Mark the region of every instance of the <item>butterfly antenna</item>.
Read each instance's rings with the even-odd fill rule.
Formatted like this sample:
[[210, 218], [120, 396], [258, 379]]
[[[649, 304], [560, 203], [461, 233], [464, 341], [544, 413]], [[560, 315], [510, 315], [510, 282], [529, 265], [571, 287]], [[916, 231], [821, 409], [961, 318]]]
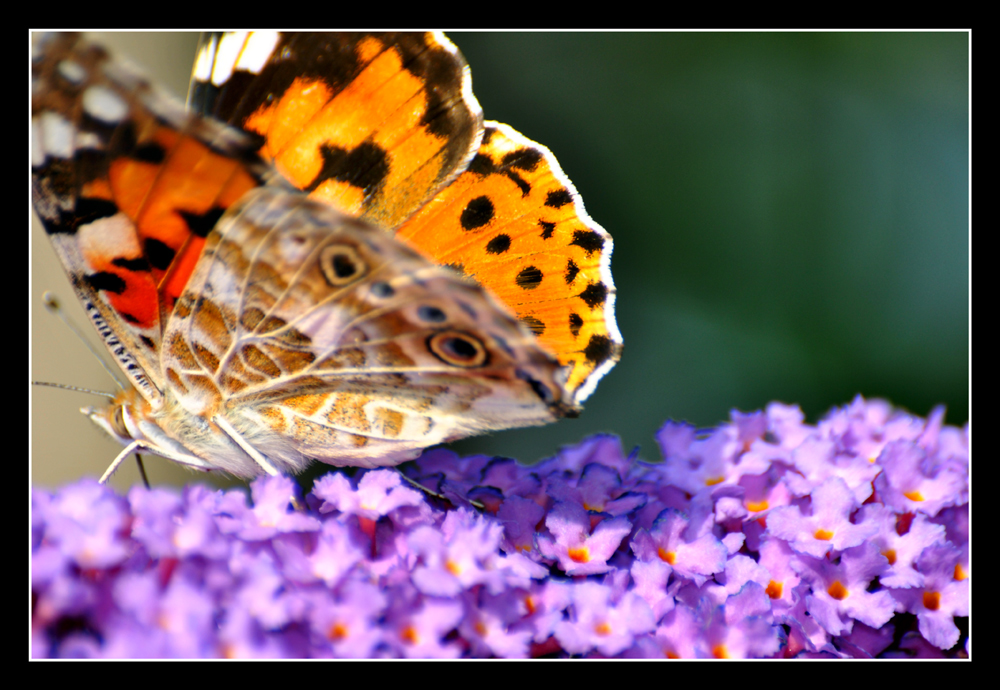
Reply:
[[[43, 302], [47, 310], [58, 317], [69, 328], [100, 363], [103, 368], [115, 382], [120, 390], [124, 390], [124, 387], [107, 364], [104, 359], [92, 346], [64, 311], [58, 299], [50, 292], [43, 293]], [[64, 387], [74, 390], [85, 390], [83, 389], [75, 389], [71, 387]], [[38, 384], [41, 385], [55, 385], [53, 384]]]
[[[124, 390], [123, 386], [104, 360], [92, 346], [89, 340], [87, 340], [62, 308], [60, 302], [52, 293], [47, 291], [43, 295], [43, 302], [47, 310], [58, 317], [77, 337], [100, 364], [116, 384], [120, 390]], [[33, 385], [45, 386], [97, 395], [112, 399], [116, 398], [114, 394], [63, 384], [33, 381]], [[138, 469], [145, 488], [149, 490], [150, 486], [142, 458], [139, 453], [135, 453]]]
[[115, 394], [70, 385], [48, 382], [36, 381], [32, 381], [32, 385], [44, 386], [79, 392], [96, 395], [112, 399], [116, 398]]

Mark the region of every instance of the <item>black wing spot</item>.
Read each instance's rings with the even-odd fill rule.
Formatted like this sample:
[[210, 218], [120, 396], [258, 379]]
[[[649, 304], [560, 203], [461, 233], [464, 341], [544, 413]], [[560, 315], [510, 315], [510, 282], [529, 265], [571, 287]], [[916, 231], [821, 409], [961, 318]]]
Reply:
[[583, 319], [579, 315], [575, 313], [571, 313], [569, 317], [569, 327], [571, 332], [574, 337], [578, 337], [580, 330], [583, 325]]
[[499, 234], [488, 242], [486, 248], [487, 253], [496, 255], [504, 253], [510, 248], [511, 242], [510, 236], [506, 234]]
[[595, 231], [579, 231], [574, 231], [573, 239], [569, 244], [578, 246], [585, 250], [589, 257], [593, 252], [602, 250], [604, 245], [604, 239], [600, 234]]
[[387, 152], [380, 146], [372, 142], [365, 141], [350, 150], [325, 144], [320, 147], [323, 164], [319, 173], [305, 189], [308, 193], [314, 191], [326, 180], [333, 179], [364, 190], [366, 199], [372, 195], [389, 174], [389, 162]]
[[126, 312], [119, 312], [119, 316], [125, 321], [131, 324], [139, 326], [143, 324], [138, 318], [131, 314]]
[[600, 335], [593, 335], [584, 351], [584, 354], [588, 361], [599, 364], [605, 361], [611, 357], [614, 350], [614, 344], [608, 336]]
[[161, 145], [155, 142], [147, 142], [139, 146], [132, 151], [131, 157], [136, 161], [159, 165], [166, 159], [166, 151]]
[[510, 152], [503, 157], [501, 165], [506, 168], [517, 168], [528, 171], [534, 171], [543, 158], [541, 151], [533, 148], [523, 148]]
[[[467, 170], [476, 174], [484, 176], [492, 173], [496, 171], [496, 167], [490, 157], [481, 153], [477, 153], [473, 158], [469, 165]], [[486, 145], [486, 137], [484, 136], [483, 144]], [[488, 133], [496, 130], [487, 130]]]
[[528, 290], [537, 288], [543, 278], [543, 274], [540, 269], [534, 266], [528, 266], [520, 271], [515, 278], [516, 284], [523, 289]]
[[598, 306], [603, 305], [607, 297], [608, 291], [606, 286], [599, 281], [598, 283], [592, 283], [579, 295], [592, 310]]
[[115, 294], [120, 294], [125, 291], [126, 285], [123, 279], [119, 276], [113, 273], [107, 272], [97, 272], [86, 276], [87, 283], [96, 291], [103, 291]]
[[150, 270], [150, 265], [145, 257], [131, 258], [118, 257], [112, 260], [112, 265], [125, 269], [131, 272], [146, 272]]
[[534, 171], [542, 160], [543, 156], [541, 152], [533, 148], [521, 148], [504, 155], [499, 166], [499, 170], [518, 186], [523, 196], [527, 196], [531, 191], [530, 184], [517, 171]]
[[578, 274], [580, 270], [576, 263], [572, 259], [568, 259], [567, 264], [565, 275], [565, 281], [567, 285], [572, 284]]
[[460, 222], [464, 230], [471, 231], [488, 224], [493, 218], [495, 211], [492, 201], [486, 196], [480, 196], [470, 201], [462, 212]]
[[[533, 171], [543, 159], [543, 154], [538, 150], [531, 148], [522, 148], [505, 154], [499, 164], [495, 163], [489, 156], [478, 152], [468, 167], [468, 171], [483, 176], [497, 173], [505, 176], [517, 185], [524, 197], [531, 193], [531, 184], [523, 178], [519, 171]], [[495, 128], [486, 128], [480, 150], [486, 147], [496, 132]]]
[[145, 255], [150, 265], [157, 270], [166, 270], [172, 262], [176, 254], [176, 252], [162, 241], [154, 238], [149, 238], [145, 240], [143, 247]]
[[203, 238], [207, 237], [208, 233], [215, 227], [221, 217], [225, 213], [225, 209], [217, 207], [213, 207], [204, 213], [200, 214], [179, 210], [177, 212], [182, 218], [192, 233], [196, 236]]
[[540, 220], [539, 219], [538, 223], [542, 228], [541, 239], [548, 239], [552, 237], [556, 224], [552, 222], [548, 222]]
[[554, 208], [559, 208], [567, 204], [572, 203], [572, 196], [568, 190], [564, 189], [550, 191], [546, 197], [545, 205]]
[[115, 216], [119, 211], [118, 207], [114, 202], [102, 199], [82, 197], [77, 202], [74, 212], [76, 219], [76, 226], [79, 227], [93, 222], [100, 219]]
[[519, 319], [531, 332], [538, 336], [543, 334], [546, 328], [546, 324], [540, 320], [532, 316], [524, 316]]

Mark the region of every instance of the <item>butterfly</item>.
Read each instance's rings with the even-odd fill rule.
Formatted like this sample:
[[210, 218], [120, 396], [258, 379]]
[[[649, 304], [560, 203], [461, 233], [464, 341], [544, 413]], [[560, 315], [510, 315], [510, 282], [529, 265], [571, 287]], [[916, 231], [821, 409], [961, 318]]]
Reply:
[[88, 316], [131, 384], [108, 408], [85, 410], [91, 419], [125, 446], [104, 479], [131, 453], [146, 450], [190, 467], [242, 476], [298, 472], [315, 459], [336, 465], [383, 466], [409, 460], [430, 445], [492, 430], [540, 424], [576, 414], [598, 380], [618, 359], [622, 340], [614, 325], [609, 236], [586, 216], [575, 192], [549, 152], [504, 125], [483, 122], [463, 57], [441, 34], [283, 34], [269, 33], [210, 35], [201, 46], [192, 84], [193, 114], [162, 94], [136, 71], [72, 34], [56, 34], [37, 41], [33, 58], [33, 202]]

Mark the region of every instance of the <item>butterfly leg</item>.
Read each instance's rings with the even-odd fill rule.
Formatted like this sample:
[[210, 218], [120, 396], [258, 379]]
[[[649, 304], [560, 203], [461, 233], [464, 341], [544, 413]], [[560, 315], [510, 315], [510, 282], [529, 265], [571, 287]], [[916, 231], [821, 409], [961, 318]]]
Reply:
[[151, 489], [145, 469], [143, 461], [140, 454], [136, 451], [135, 455], [139, 472], [144, 485], [147, 490]]
[[[127, 445], [124, 449], [113, 461], [99, 480], [99, 484], [105, 484], [128, 456], [142, 448], [147, 446], [144, 442], [136, 440]], [[143, 472], [144, 480], [145, 476]]]
[[[409, 477], [397, 467], [395, 469], [403, 479], [416, 489], [442, 501], [448, 501], [449, 499], [445, 496], [426, 487]], [[485, 510], [485, 506], [481, 503], [477, 501], [469, 499], [465, 499], [474, 507], [481, 511]]]
[[280, 472], [258, 451], [251, 445], [245, 441], [241, 435], [226, 419], [221, 416], [215, 416], [213, 420], [226, 434], [232, 440], [239, 445], [242, 450], [268, 474], [272, 476], [282, 476]]
[[[282, 476], [282, 473], [275, 468], [264, 456], [251, 445], [247, 443], [235, 428], [226, 420], [222, 416], [217, 416], [212, 419], [234, 442], [268, 474], [272, 476]], [[297, 512], [305, 513], [309, 510], [294, 492], [288, 500]]]

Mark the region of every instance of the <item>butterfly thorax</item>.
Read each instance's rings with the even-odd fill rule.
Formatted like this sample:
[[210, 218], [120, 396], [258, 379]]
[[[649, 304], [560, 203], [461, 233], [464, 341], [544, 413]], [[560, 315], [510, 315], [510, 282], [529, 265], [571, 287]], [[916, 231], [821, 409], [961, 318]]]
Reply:
[[[82, 412], [124, 446], [154, 453], [195, 469], [224, 471], [237, 476], [249, 478], [268, 472], [297, 473], [313, 459], [296, 450], [292, 444], [273, 431], [258, 429], [239, 414], [233, 415], [234, 422], [219, 411], [207, 414], [208, 410], [190, 411], [168, 388], [160, 406], [151, 404], [134, 388], [119, 393], [111, 404], [101, 409], [83, 408]], [[258, 450], [258, 446], [268, 450], [266, 454]]]
[[[204, 439], [211, 429], [202, 419], [194, 424], [190, 423], [199, 418], [186, 414], [180, 406], [175, 405], [155, 407], [141, 395], [137, 389], [127, 389], [119, 393], [108, 406], [101, 408], [82, 408], [81, 412], [123, 445], [138, 450], [145, 450], [171, 459], [181, 464], [202, 470], [225, 469], [218, 461], [207, 461], [203, 444], [199, 445], [198, 439]], [[197, 427], [202, 427], [201, 433], [191, 433]], [[243, 456], [243, 465], [248, 459]]]

